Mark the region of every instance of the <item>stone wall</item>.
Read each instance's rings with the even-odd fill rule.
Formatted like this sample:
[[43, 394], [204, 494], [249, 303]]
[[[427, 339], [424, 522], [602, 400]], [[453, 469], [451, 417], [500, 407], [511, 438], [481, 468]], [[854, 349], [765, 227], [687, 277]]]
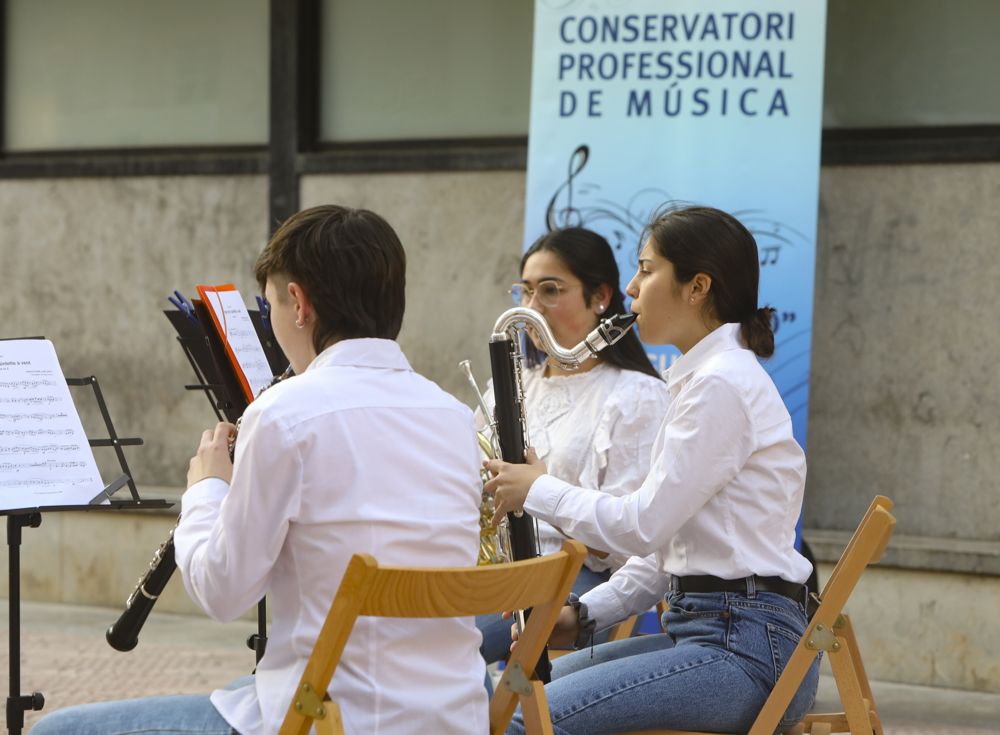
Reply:
[[482, 389], [489, 375], [488, 342], [497, 316], [512, 305], [507, 289], [518, 276], [524, 212], [524, 174], [520, 172], [490, 172], [478, 173], [384, 174], [307, 177], [302, 184], [302, 208], [333, 202], [371, 209], [383, 215], [395, 227], [407, 252], [407, 309], [399, 341], [414, 367], [472, 406], [476, 398], [457, 363], [469, 358]]
[[[1000, 469], [1000, 452], [991, 451], [1000, 421], [1000, 394], [994, 362], [1000, 353], [1000, 333], [991, 328], [1000, 264], [996, 257], [1000, 227], [1000, 164], [825, 167], [821, 179], [805, 530], [820, 559], [835, 559], [875, 492], [895, 499], [898, 528], [882, 567], [868, 573], [852, 609], [872, 677], [1000, 692], [996, 646], [981, 643], [1000, 581], [1000, 499], [992, 484]], [[174, 287], [192, 295], [194, 283], [235, 282], [249, 299], [256, 289], [250, 268], [268, 233], [265, 178], [245, 176], [0, 181], [0, 271], [4, 275], [6, 316], [1, 336], [45, 334], [55, 342], [66, 375], [98, 374], [120, 432], [144, 437], [147, 444], [128, 453], [140, 485], [154, 495], [178, 490], [200, 430], [215, 420], [204, 399], [183, 391], [191, 372], [161, 311]], [[302, 180], [302, 207], [334, 201], [374, 209], [394, 224], [408, 251], [407, 317], [399, 340], [415, 368], [470, 404], [474, 398], [456, 364], [469, 357], [482, 384], [488, 375], [487, 340], [496, 316], [510, 304], [505, 291], [516, 273], [522, 234], [524, 179], [522, 172], [318, 175]], [[28, 598], [119, 605], [170, 524], [169, 516], [66, 514], [25, 531], [23, 590]], [[163, 609], [191, 609], [176, 580]], [[78, 400], [88, 429], [96, 418], [86, 395]], [[106, 478], [114, 466], [103, 461]]]
[[[880, 565], [867, 569], [846, 608], [856, 633], [869, 679], [988, 692], [1000, 692], [1000, 639], [990, 633], [996, 630], [995, 611], [1000, 608], [1000, 577], [897, 569]], [[829, 565], [820, 565], [821, 581], [826, 579], [833, 568]], [[829, 674], [828, 664], [823, 663], [824, 671]]]
[[808, 445], [810, 459], [805, 525], [820, 529], [852, 529], [876, 492], [896, 500], [897, 534], [922, 540], [940, 553], [922, 555], [920, 566], [1000, 573], [1000, 497], [995, 488], [1000, 466], [997, 438], [1000, 433], [1000, 330], [993, 328], [1000, 280], [1000, 164], [827, 167], [822, 174]]
[[[195, 378], [162, 311], [173, 308], [165, 299], [175, 288], [192, 298], [195, 284], [233, 282], [247, 294], [257, 293], [251, 267], [267, 236], [267, 183], [264, 177], [196, 177], [24, 180], [0, 180], [0, 269], [5, 287], [0, 337], [43, 335], [53, 341], [66, 377], [97, 375], [119, 435], [144, 437], [145, 447], [127, 450], [135, 478], [147, 485], [182, 487], [188, 459], [197, 445], [200, 431], [216, 421], [206, 399], [182, 389]], [[103, 430], [91, 391], [74, 387], [73, 395], [89, 434]], [[99, 448], [96, 452], [104, 478], [117, 477], [113, 452]]]

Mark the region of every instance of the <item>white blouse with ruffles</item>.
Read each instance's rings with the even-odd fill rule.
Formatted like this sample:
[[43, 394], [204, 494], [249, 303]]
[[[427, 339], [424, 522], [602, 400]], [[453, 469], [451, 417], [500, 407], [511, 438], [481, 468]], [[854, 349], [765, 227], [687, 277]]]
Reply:
[[[639, 487], [649, 471], [652, 445], [667, 409], [668, 397], [666, 384], [659, 378], [601, 363], [586, 372], [563, 376], [545, 377], [543, 365], [523, 370], [529, 444], [546, 464], [547, 472], [574, 485], [595, 489], [616, 496], [632, 493]], [[565, 536], [546, 522], [538, 520], [538, 537], [541, 554], [560, 549]], [[612, 554], [603, 559], [590, 554], [584, 563], [593, 571], [615, 570], [629, 558], [625, 555]], [[485, 398], [492, 409], [494, 400], [491, 380]], [[486, 426], [480, 411], [476, 411], [477, 428], [481, 430]]]

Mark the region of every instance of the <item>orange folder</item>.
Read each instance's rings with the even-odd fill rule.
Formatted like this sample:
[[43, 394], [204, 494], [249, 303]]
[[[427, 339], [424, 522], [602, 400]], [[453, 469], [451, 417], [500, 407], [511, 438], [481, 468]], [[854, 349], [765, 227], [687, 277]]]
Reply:
[[225, 348], [227, 358], [231, 364], [233, 370], [239, 381], [241, 388], [248, 403], [253, 401], [255, 396], [230, 344], [225, 323], [225, 315], [217, 312], [212, 300], [207, 294], [238, 290], [233, 284], [224, 284], [216, 286], [197, 285], [196, 289], [212, 320], [214, 326]]

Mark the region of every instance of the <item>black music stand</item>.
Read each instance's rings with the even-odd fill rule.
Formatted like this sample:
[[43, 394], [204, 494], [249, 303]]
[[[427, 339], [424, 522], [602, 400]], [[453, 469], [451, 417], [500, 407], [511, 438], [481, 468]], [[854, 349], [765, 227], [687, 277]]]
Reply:
[[[185, 385], [185, 390], [203, 391], [218, 419], [235, 423], [249, 405], [238, 379], [225, 352], [225, 347], [217, 331], [213, 328], [206, 329], [204, 325], [213, 325], [207, 308], [201, 301], [195, 300], [193, 306], [196, 318], [180, 310], [163, 310], [177, 333], [177, 339], [197, 378], [198, 383]], [[273, 375], [283, 374], [289, 363], [269, 328], [264, 322], [259, 311], [247, 310], [261, 343]], [[266, 649], [266, 597], [258, 602], [257, 619], [257, 632], [248, 637], [247, 644], [254, 653], [258, 664]]]
[[[194, 301], [197, 321], [180, 310], [167, 310], [163, 312], [174, 328], [179, 342], [198, 382], [184, 386], [186, 390], [203, 391], [218, 419], [235, 423], [249, 405], [242, 391], [241, 384], [233, 371], [221, 339], [214, 328], [205, 329], [204, 325], [212, 323], [206, 307], [199, 301]], [[288, 362], [269, 328], [264, 325], [259, 312], [250, 310], [249, 314], [262, 345], [272, 374], [278, 375], [287, 368]]]
[[[106, 438], [88, 439], [90, 447], [109, 447], [115, 450], [122, 472], [120, 476], [109, 484], [86, 505], [50, 506], [14, 509], [0, 509], [0, 516], [7, 516], [7, 541], [9, 549], [9, 668], [10, 678], [9, 695], [6, 701], [6, 724], [9, 735], [20, 735], [24, 725], [24, 712], [32, 710], [41, 710], [44, 705], [44, 697], [41, 692], [36, 691], [29, 695], [20, 695], [20, 548], [23, 528], [41, 526], [42, 513], [68, 511], [109, 511], [143, 509], [168, 508], [173, 504], [163, 499], [144, 500], [140, 497], [122, 448], [126, 446], [141, 446], [144, 440], [134, 437], [118, 437], [96, 377], [90, 376], [85, 378], [66, 378], [67, 385], [75, 387], [91, 386], [108, 433]], [[111, 500], [112, 495], [127, 484], [132, 498], [126, 500]]]

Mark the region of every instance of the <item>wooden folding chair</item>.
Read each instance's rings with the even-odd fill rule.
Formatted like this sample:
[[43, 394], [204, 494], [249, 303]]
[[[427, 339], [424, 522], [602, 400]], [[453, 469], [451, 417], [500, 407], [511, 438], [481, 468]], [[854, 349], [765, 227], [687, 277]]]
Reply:
[[368, 616], [427, 618], [470, 616], [515, 609], [534, 608], [489, 705], [490, 735], [503, 733], [519, 703], [530, 735], [552, 735], [552, 727], [543, 687], [533, 670], [587, 553], [583, 544], [567, 539], [560, 552], [521, 562], [464, 568], [419, 568], [380, 566], [370, 554], [355, 554], [349, 563], [285, 717], [279, 735], [305, 735], [315, 723], [318, 735], [344, 735], [338, 704], [325, 695], [357, 617]]
[[[789, 735], [826, 735], [836, 732], [849, 732], [855, 735], [883, 735], [882, 727], [851, 624], [843, 609], [866, 567], [880, 560], [895, 526], [895, 517], [891, 514], [892, 502], [885, 496], [876, 496], [844, 551], [818, 599], [818, 605], [803, 635], [749, 732], [749, 735], [773, 735], [780, 721], [818, 652], [824, 650], [831, 665], [844, 712], [806, 715], [803, 721], [788, 731]], [[670, 730], [633, 731], [630, 735], [708, 735], [712, 734]]]

